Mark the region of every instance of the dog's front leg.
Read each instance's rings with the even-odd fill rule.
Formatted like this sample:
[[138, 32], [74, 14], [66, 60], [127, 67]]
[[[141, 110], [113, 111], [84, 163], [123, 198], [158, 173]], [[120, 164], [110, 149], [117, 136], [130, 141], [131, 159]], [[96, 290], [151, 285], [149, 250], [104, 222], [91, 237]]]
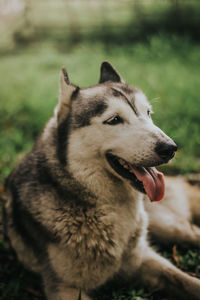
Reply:
[[58, 286], [56, 289], [54, 286], [54, 289], [45, 287], [45, 293], [47, 297], [48, 300], [80, 300], [78, 299], [85, 300], [92, 300], [91, 298], [86, 295], [84, 291], [79, 292], [81, 291], [78, 289], [61, 286]]
[[[68, 288], [60, 288], [62, 289], [58, 289], [58, 291], [46, 290], [46, 295], [48, 300], [80, 300], [78, 299], [85, 300], [92, 300], [83, 292], [81, 292], [81, 295], [80, 292], [78, 289]], [[80, 297], [78, 296], [80, 295]]]
[[[134, 255], [130, 256], [123, 268], [123, 276], [127, 275], [130, 279], [135, 281], [135, 282], [145, 286], [152, 292], [161, 290], [171, 297], [169, 299], [187, 299], [200, 300], [200, 280], [190, 276], [180, 270], [174, 266], [167, 260], [159, 255], [154, 250], [147, 246], [143, 252], [142, 258], [138, 253], [138, 258], [134, 250]], [[140, 267], [138, 267], [138, 260], [140, 263]]]

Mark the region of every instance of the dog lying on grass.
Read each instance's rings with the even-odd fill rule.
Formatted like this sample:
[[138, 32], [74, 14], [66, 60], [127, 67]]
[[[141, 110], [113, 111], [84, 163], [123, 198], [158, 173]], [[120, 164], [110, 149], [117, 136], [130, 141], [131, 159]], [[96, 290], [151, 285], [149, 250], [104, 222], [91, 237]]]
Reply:
[[[162, 174], [156, 170], [155, 166], [165, 163], [172, 159], [177, 148], [176, 144], [163, 132], [153, 124], [151, 117], [151, 107], [146, 97], [140, 90], [125, 83], [117, 72], [108, 62], [104, 62], [101, 67], [99, 84], [88, 88], [80, 88], [71, 83], [65, 69], [61, 70], [59, 101], [53, 117], [49, 121], [36, 142], [31, 152], [27, 154], [7, 179], [6, 186], [7, 202], [5, 208], [5, 221], [7, 234], [20, 260], [30, 269], [41, 274], [48, 300], [77, 300], [81, 289], [82, 300], [90, 299], [91, 292], [117, 275], [134, 283], [138, 282], [152, 290], [162, 290], [175, 299], [200, 299], [200, 281], [182, 272], [151, 248], [147, 240], [148, 217], [144, 205], [149, 212], [152, 231], [155, 236], [166, 238], [165, 232], [171, 227], [165, 224], [159, 201], [164, 197], [164, 179]], [[164, 233], [158, 233], [161, 223]]]

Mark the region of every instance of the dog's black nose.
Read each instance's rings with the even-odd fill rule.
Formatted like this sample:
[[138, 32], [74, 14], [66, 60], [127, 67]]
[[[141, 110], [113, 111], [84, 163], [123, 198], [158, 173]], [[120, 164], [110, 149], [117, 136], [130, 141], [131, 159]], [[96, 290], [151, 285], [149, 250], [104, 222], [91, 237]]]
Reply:
[[172, 159], [174, 157], [175, 153], [177, 150], [177, 145], [174, 143], [169, 143], [161, 142], [157, 144], [155, 148], [155, 152], [157, 153], [159, 157], [166, 161]]

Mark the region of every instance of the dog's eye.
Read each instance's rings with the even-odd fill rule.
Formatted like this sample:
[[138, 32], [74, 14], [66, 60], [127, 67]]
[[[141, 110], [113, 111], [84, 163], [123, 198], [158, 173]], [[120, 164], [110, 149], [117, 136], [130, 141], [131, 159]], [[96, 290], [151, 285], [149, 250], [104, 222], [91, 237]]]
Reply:
[[114, 125], [116, 125], [120, 123], [123, 123], [123, 119], [118, 115], [115, 116], [103, 122], [103, 124]]

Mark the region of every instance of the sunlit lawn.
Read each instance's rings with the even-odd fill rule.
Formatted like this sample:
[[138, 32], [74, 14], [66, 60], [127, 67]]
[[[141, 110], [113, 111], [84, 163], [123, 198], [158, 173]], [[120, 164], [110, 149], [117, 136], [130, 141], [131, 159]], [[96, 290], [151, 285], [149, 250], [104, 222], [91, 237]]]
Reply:
[[127, 82], [141, 88], [152, 102], [155, 113], [153, 117], [157, 124], [179, 144], [179, 151], [175, 160], [170, 166], [170, 171], [180, 173], [198, 171], [200, 166], [200, 131], [199, 127], [200, 119], [199, 111], [200, 107], [200, 86], [199, 82], [200, 60], [200, 47], [180, 39], [152, 38], [149, 46], [140, 44], [124, 47], [113, 47], [107, 52], [103, 46], [96, 44], [92, 45], [82, 44], [65, 52], [60, 52], [50, 45], [45, 44], [5, 56], [0, 57], [1, 74], [0, 87], [0, 126], [2, 133], [0, 137], [0, 181], [2, 182], [24, 152], [30, 149], [33, 142], [45, 123], [52, 114], [53, 109], [57, 102], [58, 86], [58, 77], [61, 66], [66, 66], [72, 81], [81, 86], [91, 85], [98, 83], [100, 63], [104, 60], [109, 60], [116, 67]]

